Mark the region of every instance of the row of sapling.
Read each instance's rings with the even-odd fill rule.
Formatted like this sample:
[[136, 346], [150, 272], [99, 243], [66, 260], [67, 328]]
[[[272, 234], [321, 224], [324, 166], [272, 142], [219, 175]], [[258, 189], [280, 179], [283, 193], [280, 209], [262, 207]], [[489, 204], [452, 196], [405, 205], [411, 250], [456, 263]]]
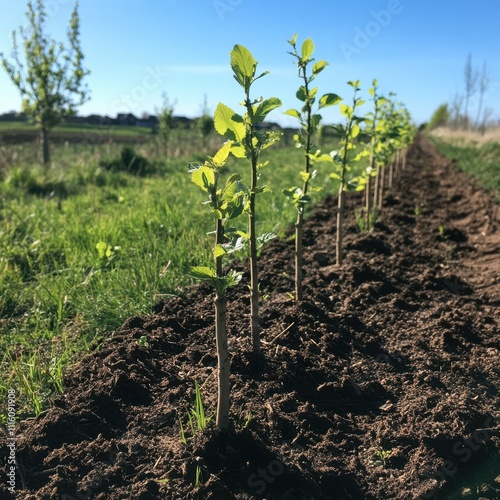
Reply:
[[[191, 276], [209, 283], [215, 288], [215, 326], [218, 367], [218, 400], [215, 425], [222, 430], [229, 427], [230, 387], [230, 358], [228, 348], [226, 318], [227, 300], [226, 293], [228, 288], [239, 283], [242, 273], [223, 269], [223, 257], [239, 249], [248, 241], [250, 249], [250, 327], [253, 351], [261, 354], [259, 320], [259, 288], [257, 255], [258, 247], [273, 235], [256, 235], [256, 203], [257, 195], [268, 190], [267, 186], [259, 184], [260, 171], [268, 162], [261, 162], [262, 151], [277, 142], [282, 134], [278, 132], [266, 131], [259, 128], [270, 112], [282, 105], [277, 97], [252, 99], [251, 94], [252, 85], [268, 72], [257, 74], [257, 62], [249, 50], [241, 45], [235, 45], [229, 56], [234, 78], [244, 90], [243, 115], [220, 102], [214, 114], [214, 128], [228, 140], [213, 157], [208, 157], [204, 164], [190, 164], [191, 180], [208, 195], [207, 204], [215, 221], [213, 251], [214, 267], [192, 267]], [[299, 119], [300, 129], [294, 138], [298, 147], [304, 149], [304, 169], [299, 172], [303, 188], [293, 187], [284, 191], [297, 208], [295, 248], [295, 291], [297, 300], [302, 299], [302, 231], [305, 205], [310, 199], [308, 193], [319, 189], [309, 186], [316, 173], [313, 169], [316, 163], [326, 162], [334, 168], [331, 177], [339, 180], [336, 252], [337, 265], [342, 265], [342, 244], [345, 191], [353, 189], [362, 190], [366, 188], [367, 198], [371, 197], [371, 180], [375, 172], [381, 173], [384, 164], [395, 151], [408, 145], [413, 131], [409, 125], [409, 116], [403, 112], [395, 113], [395, 107], [384, 107], [389, 101], [378, 96], [376, 80], [370, 94], [374, 97], [375, 111], [368, 116], [366, 130], [371, 142], [359, 152], [361, 125], [365, 118], [358, 115], [358, 109], [365, 102], [359, 97], [360, 81], [347, 82], [353, 90], [352, 104], [340, 103], [340, 111], [346, 123], [334, 127], [340, 136], [339, 149], [328, 155], [322, 153], [313, 143], [313, 136], [318, 130], [322, 117], [317, 111], [325, 107], [339, 104], [342, 98], [328, 92], [317, 99], [318, 89], [311, 84], [329, 63], [323, 60], [313, 63], [314, 43], [309, 39], [304, 41], [299, 52], [297, 48], [297, 34], [289, 42], [293, 50], [290, 54], [295, 58], [301, 83], [296, 95], [302, 104], [300, 110], [291, 109], [285, 113]], [[244, 185], [240, 174], [232, 174], [224, 183], [220, 179], [221, 172], [231, 156], [248, 162], [250, 185]], [[355, 163], [370, 154], [370, 167], [357, 177], [352, 173]], [[248, 215], [248, 232], [239, 230], [230, 224], [243, 214]], [[406, 130], [389, 140], [388, 131], [399, 125]]]

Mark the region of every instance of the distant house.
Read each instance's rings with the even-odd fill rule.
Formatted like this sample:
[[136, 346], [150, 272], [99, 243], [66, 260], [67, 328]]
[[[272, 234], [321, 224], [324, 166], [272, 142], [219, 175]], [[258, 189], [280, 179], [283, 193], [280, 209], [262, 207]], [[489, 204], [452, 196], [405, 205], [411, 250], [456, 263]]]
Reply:
[[131, 113], [119, 113], [117, 116], [116, 123], [117, 125], [132, 126], [136, 126], [138, 121], [137, 117]]
[[156, 128], [158, 125], [158, 119], [155, 115], [151, 115], [146, 118], [144, 118], [137, 120], [136, 125], [139, 126], [143, 127]]

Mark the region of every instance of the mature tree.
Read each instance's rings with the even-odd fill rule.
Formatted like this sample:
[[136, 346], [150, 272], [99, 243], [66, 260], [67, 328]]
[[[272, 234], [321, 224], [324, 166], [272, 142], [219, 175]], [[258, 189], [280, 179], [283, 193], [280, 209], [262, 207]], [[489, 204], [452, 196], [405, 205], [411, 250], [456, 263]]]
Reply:
[[77, 107], [89, 100], [89, 91], [83, 80], [90, 72], [82, 67], [84, 57], [80, 44], [80, 21], [78, 13], [78, 1], [76, 1], [68, 25], [68, 45], [55, 41], [46, 32], [46, 21], [47, 15], [43, 0], [28, 1], [26, 14], [29, 26], [19, 28], [24, 48], [24, 63], [21, 59], [15, 30], [12, 34], [13, 42], [12, 63], [0, 52], [0, 59], [11, 80], [21, 93], [22, 101], [22, 110], [39, 129], [43, 163], [48, 164], [50, 160], [48, 137], [51, 130], [66, 116], [75, 115]]
[[445, 126], [448, 122], [450, 115], [448, 107], [446, 103], [439, 106], [434, 112], [428, 125], [428, 128], [431, 130], [441, 126]]

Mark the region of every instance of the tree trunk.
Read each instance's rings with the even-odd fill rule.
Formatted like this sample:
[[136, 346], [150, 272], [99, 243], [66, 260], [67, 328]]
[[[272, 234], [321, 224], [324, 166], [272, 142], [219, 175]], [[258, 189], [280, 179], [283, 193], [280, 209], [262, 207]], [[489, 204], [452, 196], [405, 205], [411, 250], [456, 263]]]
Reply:
[[216, 333], [216, 346], [218, 362], [218, 401], [216, 419], [216, 424], [219, 429], [227, 429], [229, 425], [230, 389], [230, 360], [228, 348], [226, 321], [226, 311], [227, 301], [225, 297], [216, 296], [215, 301]]
[[394, 181], [395, 160], [392, 160], [389, 166], [389, 174], [388, 187], [391, 191], [392, 190]]
[[345, 195], [342, 181], [339, 189], [338, 202], [337, 224], [336, 247], [336, 262], [337, 266], [342, 267], [342, 257], [343, 235], [344, 207], [344, 199]]
[[252, 346], [255, 353], [261, 353], [260, 340], [259, 317], [259, 288], [258, 275], [256, 231], [255, 224], [255, 195], [253, 192], [250, 196], [249, 232], [250, 246], [250, 275], [251, 281], [250, 285], [251, 293], [251, 328]]
[[382, 174], [382, 170], [379, 164], [378, 166], [377, 164], [376, 169], [375, 184], [374, 188], [373, 199], [373, 208], [376, 209], [378, 208], [379, 204], [380, 182], [380, 178]]
[[381, 211], [383, 206], [384, 187], [385, 181], [385, 170], [387, 169], [383, 166], [380, 170], [379, 192], [378, 195], [378, 203], [377, 207], [379, 211]]
[[40, 142], [42, 158], [42, 163], [46, 166], [48, 166], [50, 162], [50, 155], [48, 138], [49, 132], [46, 128], [42, 128], [40, 130]]
[[371, 193], [372, 189], [373, 179], [371, 175], [369, 175], [366, 185], [365, 192], [365, 227], [367, 231], [370, 230], [371, 220], [372, 204]]
[[303, 213], [299, 212], [296, 224], [295, 225], [296, 232], [295, 243], [295, 298], [297, 301], [302, 300], [303, 295], [302, 292], [302, 251], [303, 229]]

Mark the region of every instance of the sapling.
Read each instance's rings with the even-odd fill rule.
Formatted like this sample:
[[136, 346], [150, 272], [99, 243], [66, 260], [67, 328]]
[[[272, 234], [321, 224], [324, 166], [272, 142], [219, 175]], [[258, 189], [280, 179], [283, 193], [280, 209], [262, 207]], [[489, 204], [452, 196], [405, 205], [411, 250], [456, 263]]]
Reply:
[[[357, 110], [365, 101], [358, 97], [360, 81], [349, 81], [348, 83], [354, 90], [352, 105], [340, 104], [340, 112], [347, 120], [346, 124], [335, 126], [340, 134], [339, 150], [331, 153], [332, 159], [337, 168], [337, 172], [332, 173], [331, 177], [339, 180], [337, 223], [336, 246], [336, 262], [339, 267], [342, 266], [343, 229], [345, 198], [345, 192], [350, 189], [358, 189], [360, 179], [356, 178], [348, 180], [346, 175], [351, 169], [352, 164], [367, 155], [366, 149], [353, 157], [353, 153], [356, 148], [355, 140], [358, 136], [360, 132], [360, 123], [365, 119], [356, 115]], [[360, 188], [364, 189], [364, 185]]]
[[215, 219], [215, 238], [213, 250], [213, 255], [215, 262], [215, 269], [208, 267], [192, 267], [190, 274], [194, 278], [206, 281], [215, 288], [215, 316], [216, 346], [218, 362], [218, 400], [216, 418], [216, 424], [219, 429], [227, 429], [229, 422], [229, 404], [230, 386], [229, 382], [230, 368], [230, 359], [228, 349], [226, 321], [226, 309], [227, 305], [226, 292], [229, 287], [234, 286], [241, 280], [241, 274], [233, 270], [223, 273], [223, 256], [239, 248], [240, 243], [235, 229], [226, 227], [228, 222], [243, 213], [247, 191], [238, 174], [231, 175], [226, 181], [223, 187], [219, 187], [219, 180], [220, 172], [227, 162], [234, 147], [233, 142], [227, 141], [213, 158], [209, 156], [203, 165], [190, 164], [191, 180], [204, 191], [208, 194], [208, 204]]
[[[317, 113], [312, 113], [318, 91], [318, 87], [310, 88], [316, 77], [328, 64], [325, 60], [316, 61], [309, 73], [309, 65], [313, 62], [314, 42], [310, 39], [306, 39], [303, 43], [299, 54], [296, 47], [297, 33], [288, 42], [292, 47], [294, 52], [289, 52], [297, 61], [298, 76], [303, 81], [295, 96], [304, 104], [300, 110], [290, 109], [284, 113], [298, 119], [300, 124], [300, 132], [294, 135], [294, 139], [298, 148], [304, 148], [304, 169], [299, 173], [303, 183], [301, 188], [295, 186], [282, 191], [293, 203], [297, 211], [297, 218], [295, 226], [295, 300], [302, 300], [302, 255], [304, 207], [310, 200], [308, 193], [309, 189], [316, 191], [322, 188], [310, 188], [310, 182], [317, 174], [316, 170], [310, 171], [321, 154], [320, 150], [312, 143], [313, 135], [318, 131], [322, 117]], [[325, 94], [318, 99], [318, 110], [325, 107], [334, 105], [341, 101], [340, 97], [335, 94]]]
[[278, 141], [281, 136], [281, 132], [259, 130], [259, 125], [263, 123], [269, 113], [281, 105], [281, 101], [277, 98], [273, 97], [266, 99], [259, 98], [254, 100], [249, 96], [253, 83], [268, 73], [267, 71], [256, 76], [257, 62], [249, 50], [241, 45], [235, 45], [230, 54], [230, 63], [235, 79], [244, 91], [244, 100], [242, 104], [246, 111], [242, 116], [221, 103], [216, 110], [214, 124], [216, 131], [233, 142], [233, 153], [236, 157], [247, 159], [250, 164], [250, 181], [248, 202], [246, 209], [249, 218], [248, 233], [244, 236], [249, 240], [250, 251], [251, 332], [253, 351], [260, 354], [259, 305], [259, 289], [257, 255], [259, 243], [268, 239], [270, 235], [262, 235], [261, 240], [257, 239], [256, 228], [256, 195], [269, 189], [265, 186], [258, 185], [261, 170], [267, 163], [261, 163], [260, 158], [262, 151]]
[[[365, 173], [366, 177], [365, 192], [365, 229], [369, 230], [376, 217], [376, 205], [372, 205], [373, 178], [377, 175], [377, 167], [376, 156], [379, 152], [378, 136], [380, 129], [379, 123], [380, 117], [380, 107], [385, 98], [379, 95], [378, 90], [378, 80], [374, 79], [372, 83], [372, 87], [369, 89], [369, 93], [373, 98], [374, 107], [373, 112], [368, 113], [365, 118], [366, 128], [370, 138], [370, 161]], [[378, 188], [378, 181], [377, 183], [377, 190]]]

